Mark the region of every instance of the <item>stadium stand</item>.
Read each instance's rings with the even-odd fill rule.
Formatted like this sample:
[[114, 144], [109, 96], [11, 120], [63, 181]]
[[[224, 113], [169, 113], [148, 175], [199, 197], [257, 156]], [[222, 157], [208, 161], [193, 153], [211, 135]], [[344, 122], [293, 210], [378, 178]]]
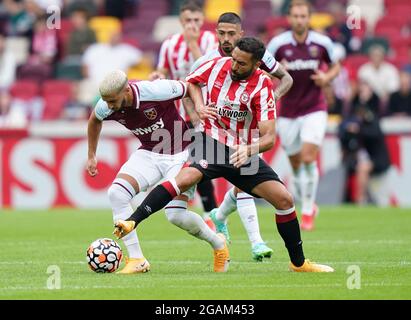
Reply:
[[[178, 9], [184, 0], [133, 0], [121, 1], [121, 9], [120, 2], [110, 1], [92, 1], [74, 0], [62, 8], [63, 16], [61, 22], [61, 28], [57, 30], [58, 52], [52, 64], [39, 68], [27, 63], [31, 54], [33, 26], [30, 32], [18, 37], [11, 35], [8, 30], [11, 15], [7, 15], [7, 8], [2, 5], [0, 27], [2, 33], [6, 35], [6, 47], [14, 53], [17, 66], [17, 81], [10, 89], [10, 94], [31, 97], [34, 93], [39, 97], [47, 97], [46, 102], [55, 101], [58, 105], [64, 99], [50, 98], [50, 91], [60, 90], [53, 84], [76, 85], [84, 79], [81, 57], [67, 59], [67, 48], [73, 26], [70, 16], [73, 10], [85, 10], [90, 14], [89, 27], [95, 32], [98, 43], [106, 43], [114, 32], [122, 32], [122, 41], [143, 51], [143, 57], [139, 64], [130, 67], [127, 74], [133, 79], [146, 79], [156, 64], [161, 43], [166, 37], [181, 30], [178, 18]], [[368, 61], [367, 54], [371, 44], [380, 43], [387, 49], [387, 61], [392, 63], [399, 69], [410, 65], [411, 51], [411, 2], [407, 0], [349, 0], [339, 1], [341, 16], [346, 15], [346, 7], [352, 5], [367, 13], [357, 17], [356, 26], [348, 31], [340, 26], [335, 9], [329, 1], [321, 0], [313, 0], [312, 28], [327, 33], [336, 41], [347, 39], [343, 44], [346, 51], [343, 62], [354, 90], [359, 67]], [[224, 1], [214, 0], [195, 1], [204, 6], [206, 19], [203, 29], [213, 31], [216, 26], [216, 18], [224, 11], [238, 12], [243, 18], [243, 27], [247, 35], [260, 35], [268, 39], [289, 27], [285, 13], [289, 0], [228, 0]], [[32, 2], [29, 7], [22, 7], [25, 12], [31, 14], [45, 14], [44, 9]], [[346, 33], [341, 37], [341, 31]]]

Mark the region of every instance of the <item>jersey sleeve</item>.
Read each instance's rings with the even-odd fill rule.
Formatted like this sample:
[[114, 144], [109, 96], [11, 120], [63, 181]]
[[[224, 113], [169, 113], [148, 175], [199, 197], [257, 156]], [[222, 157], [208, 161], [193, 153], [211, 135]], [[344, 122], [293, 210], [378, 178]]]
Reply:
[[108, 104], [102, 99], [100, 98], [95, 107], [94, 110], [95, 115], [98, 120], [102, 121], [113, 113], [113, 111], [112, 110], [108, 108]]
[[218, 58], [211, 60], [204, 63], [186, 77], [186, 81], [194, 84], [207, 83], [208, 80], [210, 76], [212, 70]]
[[176, 100], [185, 97], [187, 90], [187, 85], [182, 81], [162, 79], [152, 81], [141, 81], [136, 84], [138, 91], [139, 97], [139, 101], [159, 101]]
[[207, 57], [207, 55], [203, 55], [205, 56], [202, 56], [195, 61], [192, 65], [190, 71], [190, 73], [194, 72], [197, 68], [203, 64], [208, 60]]
[[263, 121], [276, 119], [276, 106], [274, 96], [273, 88], [273, 84], [271, 80], [267, 77], [265, 77], [263, 86], [262, 87], [253, 98], [253, 102], [256, 114], [256, 118], [258, 122]]
[[166, 39], [161, 46], [158, 59], [157, 69], [165, 69], [170, 70], [170, 68], [167, 57], [169, 48], [170, 40], [171, 39]]
[[323, 44], [323, 45], [325, 49], [323, 59], [327, 64], [333, 63], [337, 62], [338, 59], [336, 57], [334, 53], [334, 45], [331, 39], [327, 37], [324, 37]]
[[272, 39], [267, 46], [267, 50], [274, 58], [278, 59], [277, 54], [279, 47], [280, 49], [281, 43], [281, 42], [278, 36]]
[[260, 67], [263, 70], [271, 74], [276, 72], [279, 66], [279, 64], [271, 53], [267, 50], [266, 50], [264, 55], [261, 61], [262, 63]]

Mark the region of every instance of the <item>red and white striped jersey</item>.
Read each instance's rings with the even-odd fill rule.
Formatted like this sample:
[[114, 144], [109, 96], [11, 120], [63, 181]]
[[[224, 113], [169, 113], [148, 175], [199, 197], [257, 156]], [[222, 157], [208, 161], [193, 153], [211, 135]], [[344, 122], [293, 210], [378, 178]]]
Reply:
[[233, 81], [230, 74], [232, 62], [230, 57], [218, 58], [208, 61], [202, 65], [187, 77], [185, 81], [195, 84], [204, 84], [207, 90], [203, 90], [203, 95], [206, 95], [206, 103], [215, 105], [219, 115], [217, 120], [206, 119], [204, 123], [204, 129], [206, 133], [216, 140], [229, 146], [237, 144], [250, 144], [254, 139], [259, 137], [258, 130], [258, 122], [268, 120], [272, 120], [276, 118], [276, 109], [273, 90], [273, 84], [270, 78], [264, 74], [261, 70], [257, 69], [248, 79], [239, 81]]
[[[170, 78], [176, 80], [184, 80], [186, 76], [190, 73], [191, 66], [195, 61], [185, 41], [182, 33], [171, 36], [164, 41], [160, 50], [157, 68], [163, 68], [169, 70]], [[209, 31], [201, 31], [198, 42], [202, 55], [206, 54], [209, 51], [215, 49], [218, 45], [217, 39], [213, 33]]]
[[[182, 33], [171, 36], [163, 42], [160, 50], [157, 68], [163, 68], [168, 70], [170, 79], [179, 80], [184, 80], [186, 76], [190, 73], [191, 67], [195, 60], [190, 51], [184, 38]], [[206, 54], [209, 51], [215, 49], [218, 45], [216, 37], [211, 31], [201, 31], [198, 42], [202, 55]], [[174, 102], [180, 114], [185, 120], [190, 120], [186, 113], [181, 99]]]

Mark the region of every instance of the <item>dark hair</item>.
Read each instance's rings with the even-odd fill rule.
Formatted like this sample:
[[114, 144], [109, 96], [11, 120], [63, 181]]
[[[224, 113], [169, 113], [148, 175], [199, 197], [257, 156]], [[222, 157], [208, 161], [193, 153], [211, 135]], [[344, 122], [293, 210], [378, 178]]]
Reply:
[[189, 11], [196, 12], [203, 12], [203, 10], [201, 6], [197, 2], [193, 1], [186, 1], [185, 4], [184, 2], [180, 8], [180, 13], [181, 13], [187, 10]]
[[242, 22], [240, 16], [237, 14], [233, 12], [228, 12], [221, 14], [217, 22], [217, 24], [222, 23], [227, 23], [232, 24], [241, 25]]
[[237, 41], [236, 46], [237, 47], [242, 51], [244, 51], [248, 53], [251, 53], [254, 60], [258, 61], [262, 60], [266, 50], [264, 43], [258, 39], [254, 37], [243, 37]]

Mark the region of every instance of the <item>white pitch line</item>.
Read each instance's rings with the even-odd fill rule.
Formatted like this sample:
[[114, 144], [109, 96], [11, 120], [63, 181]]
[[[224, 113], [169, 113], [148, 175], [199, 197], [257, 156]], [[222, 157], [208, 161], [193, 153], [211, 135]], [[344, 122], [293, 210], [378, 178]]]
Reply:
[[[334, 266], [341, 266], [341, 268], [350, 265], [357, 265], [363, 267], [371, 266], [374, 268], [402, 268], [404, 267], [409, 268], [411, 264], [411, 261], [386, 261], [382, 262], [374, 261], [321, 261], [322, 263]], [[56, 265], [85, 265], [87, 261], [76, 261], [50, 262], [46, 263], [41, 261], [1, 261], [0, 266], [26, 266], [33, 265], [46, 267], [51, 264]], [[175, 260], [173, 260], [150, 260], [151, 264], [154, 265], [203, 265], [211, 264], [212, 261]], [[235, 261], [231, 260], [230, 264], [231, 266], [252, 265], [258, 267], [262, 265], [282, 265], [287, 266], [289, 261], [282, 261], [266, 260], [262, 262], [246, 261]]]
[[[332, 287], [337, 288], [342, 288], [347, 287], [345, 283], [327, 283], [323, 284], [282, 284], [260, 285], [253, 284], [247, 285], [232, 285], [225, 284], [221, 285], [217, 284], [203, 285], [199, 284], [187, 285], [164, 285], [163, 288], [204, 288], [204, 289], [208, 288], [212, 289], [219, 288], [287, 288], [328, 288]], [[124, 285], [113, 286], [109, 285], [75, 286], [69, 286], [62, 285], [61, 290], [52, 290], [56, 293], [63, 290], [78, 290], [101, 289], [134, 289], [139, 288], [141, 289], [154, 287], [149, 285], [145, 286], [134, 285], [130, 286]], [[47, 287], [19, 286], [7, 286], [9, 287], [0, 288], [0, 295], [6, 295], [10, 291], [48, 291]], [[410, 287], [411, 284], [378, 282], [376, 283], [362, 283], [361, 286], [368, 287]]]
[[[303, 240], [304, 244], [335, 245], [365, 244], [370, 245], [370, 244], [377, 245], [407, 245], [411, 244], [411, 240], [392, 240], [388, 239], [380, 240], [360, 240], [356, 239], [350, 240], [330, 240], [321, 239], [317, 240]], [[38, 246], [40, 242], [49, 246], [64, 247], [71, 247], [80, 243], [76, 242], [78, 241], [64, 244], [54, 242], [44, 241], [3, 241], [3, 244], [7, 245], [9, 244], [15, 246]], [[166, 239], [164, 240], [142, 240], [143, 243], [153, 245], [161, 245], [173, 243], [173, 244], [182, 245], [191, 244], [196, 241], [194, 239], [186, 240], [176, 240]], [[232, 239], [232, 244], [249, 244], [249, 241], [244, 239]], [[268, 240], [267, 243], [274, 244], [283, 244], [282, 240]]]

